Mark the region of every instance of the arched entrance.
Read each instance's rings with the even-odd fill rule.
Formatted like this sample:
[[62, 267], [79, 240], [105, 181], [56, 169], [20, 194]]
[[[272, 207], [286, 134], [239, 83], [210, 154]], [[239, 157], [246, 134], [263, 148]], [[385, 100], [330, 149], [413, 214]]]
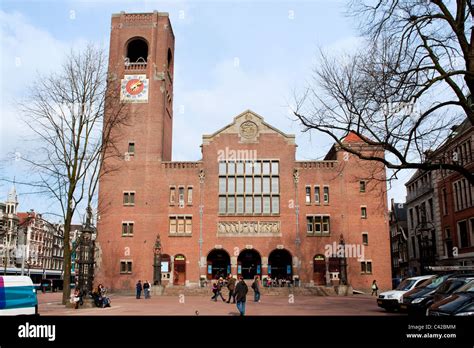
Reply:
[[314, 257], [313, 262], [314, 267], [313, 268], [313, 280], [316, 285], [325, 285], [326, 281], [325, 282], [326, 266], [325, 256], [321, 254], [319, 254]]
[[173, 284], [176, 285], [185, 285], [186, 275], [186, 259], [184, 255], [182, 254], [176, 254], [174, 258], [174, 264], [173, 271], [174, 269], [173, 280]]
[[207, 255], [207, 279], [215, 279], [221, 277], [226, 277], [231, 271], [231, 263], [229, 254], [225, 250], [221, 249], [214, 249]]
[[244, 279], [253, 279], [257, 275], [261, 275], [261, 258], [259, 253], [254, 249], [246, 249], [241, 252], [238, 257], [238, 275], [242, 275]]
[[285, 249], [274, 249], [270, 254], [268, 260], [268, 273], [271, 278], [283, 279], [292, 280], [292, 257], [289, 251]]

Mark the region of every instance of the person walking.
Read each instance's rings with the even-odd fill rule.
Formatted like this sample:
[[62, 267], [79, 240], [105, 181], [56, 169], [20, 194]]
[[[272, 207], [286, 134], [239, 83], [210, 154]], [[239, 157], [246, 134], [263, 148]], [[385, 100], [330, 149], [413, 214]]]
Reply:
[[254, 291], [254, 302], [260, 302], [260, 290], [259, 275], [255, 276], [254, 280], [251, 286]]
[[143, 288], [144, 294], [145, 299], [149, 299], [150, 297], [150, 284], [147, 279], [143, 284]]
[[142, 285], [141, 280], [138, 280], [137, 284], [136, 285], [136, 299], [140, 299], [142, 290], [143, 289]]
[[231, 297], [233, 300], [233, 302], [231, 303], [235, 304], [236, 303], [235, 294], [235, 287], [236, 281], [231, 274], [229, 274], [227, 283], [227, 287], [229, 291], [229, 297], [227, 303], [230, 303]]
[[239, 277], [239, 281], [235, 287], [235, 291], [236, 305], [240, 313], [240, 316], [244, 316], [245, 314], [246, 296], [248, 292], [248, 288], [242, 276]]
[[225, 301], [225, 299], [222, 294], [222, 288], [224, 284], [223, 283], [223, 278], [221, 278], [214, 284], [213, 288], [214, 296], [210, 299], [216, 301], [217, 301], [217, 297], [220, 296], [224, 303]]
[[378, 286], [375, 279], [374, 281], [373, 279], [372, 287], [371, 285], [372, 291], [371, 297], [372, 296], [374, 295], [374, 292], [376, 297], [377, 295], [378, 290]]

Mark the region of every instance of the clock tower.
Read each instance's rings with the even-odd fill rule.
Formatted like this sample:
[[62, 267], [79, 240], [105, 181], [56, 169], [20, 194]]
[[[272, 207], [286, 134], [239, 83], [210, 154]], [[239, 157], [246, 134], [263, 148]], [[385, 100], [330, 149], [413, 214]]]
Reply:
[[172, 149], [172, 132], [173, 112], [172, 108], [173, 90], [173, 72], [174, 36], [168, 14], [156, 11], [152, 13], [122, 13], [112, 15], [109, 62], [109, 75], [120, 87], [120, 93], [116, 93], [118, 102], [127, 104], [127, 113], [126, 126], [122, 127], [120, 150], [128, 160], [132, 156], [137, 165], [142, 161], [170, 161]]

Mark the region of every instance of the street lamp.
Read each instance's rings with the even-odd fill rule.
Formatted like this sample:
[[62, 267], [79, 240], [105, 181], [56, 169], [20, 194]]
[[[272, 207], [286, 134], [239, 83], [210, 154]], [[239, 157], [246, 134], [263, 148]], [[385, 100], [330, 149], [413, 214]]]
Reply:
[[299, 171], [295, 167], [293, 174], [295, 193], [295, 204], [296, 226], [296, 235], [295, 242], [298, 258], [297, 265], [298, 275], [298, 284], [297, 284], [295, 279], [295, 286], [299, 286], [299, 280], [301, 276], [301, 254], [300, 250], [301, 242], [299, 227], [299, 207], [298, 186], [300, 175]]
[[162, 278], [161, 271], [162, 250], [160, 237], [159, 233], [156, 238], [156, 239], [154, 247], [154, 285], [158, 285], [161, 286], [161, 276]]
[[94, 276], [94, 254], [95, 244], [92, 235], [94, 231], [91, 225], [91, 218], [92, 212], [90, 206], [87, 209], [87, 215], [86, 222], [81, 232], [81, 235], [78, 242], [76, 255], [78, 256], [77, 260], [78, 268], [78, 287], [81, 292], [85, 294], [89, 294], [92, 293], [92, 288]]
[[339, 246], [341, 251], [342, 251], [342, 255], [339, 260], [340, 264], [340, 279], [341, 285], [347, 285], [347, 277], [346, 268], [347, 266], [345, 252], [345, 243], [344, 238], [342, 233], [340, 236]]
[[435, 253], [434, 248], [435, 247], [433, 231], [435, 230], [434, 224], [431, 222], [423, 221], [417, 225], [415, 231], [418, 235], [420, 248], [420, 270], [422, 275], [426, 274], [425, 273], [425, 268], [428, 266], [433, 266]]

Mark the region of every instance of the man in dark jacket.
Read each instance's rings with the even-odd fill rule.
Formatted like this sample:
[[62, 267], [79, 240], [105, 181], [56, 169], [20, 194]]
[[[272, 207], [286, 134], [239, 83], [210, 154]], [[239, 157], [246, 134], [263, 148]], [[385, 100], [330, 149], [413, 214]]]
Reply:
[[142, 290], [143, 289], [142, 285], [141, 280], [138, 280], [138, 283], [136, 285], [136, 299], [140, 299]]
[[236, 303], [235, 294], [235, 287], [236, 281], [231, 274], [229, 274], [227, 282], [227, 287], [229, 291], [229, 297], [227, 303], [230, 303], [231, 298], [233, 298], [233, 302], [231, 303]]
[[245, 315], [246, 296], [248, 292], [248, 288], [245, 282], [244, 283], [243, 276], [239, 277], [239, 281], [236, 286], [235, 291], [236, 305], [239, 311], [241, 316]]

